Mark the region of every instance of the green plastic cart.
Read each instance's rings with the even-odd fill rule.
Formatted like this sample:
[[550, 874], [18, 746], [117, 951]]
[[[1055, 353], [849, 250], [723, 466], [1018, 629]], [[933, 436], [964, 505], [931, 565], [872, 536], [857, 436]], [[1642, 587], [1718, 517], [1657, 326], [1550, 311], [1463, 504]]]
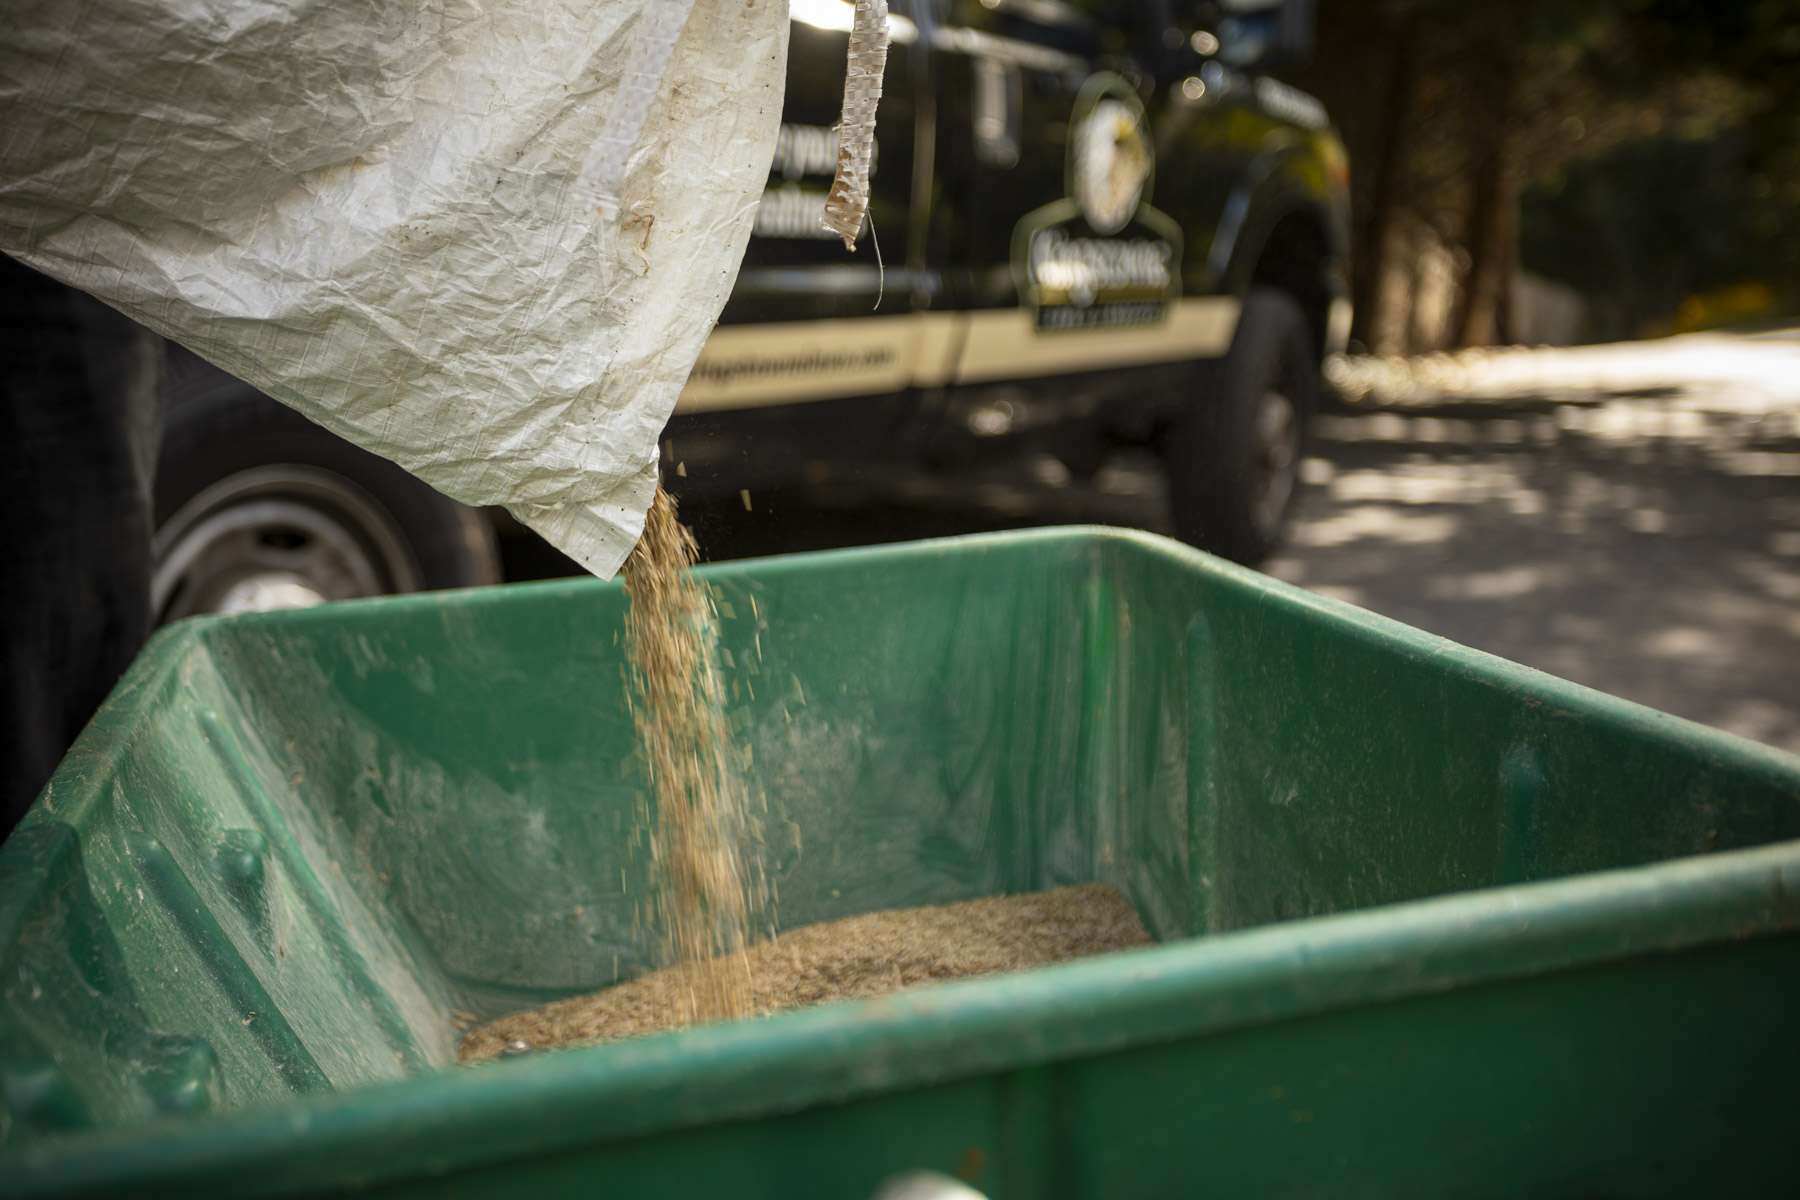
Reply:
[[456, 1067], [457, 1025], [603, 986], [657, 966], [631, 912], [644, 878], [630, 820], [643, 788], [622, 693], [621, 588], [582, 580], [179, 623], [145, 651], [0, 854], [0, 1192], [81, 1193], [867, 1197], [902, 1173], [930, 1170], [996, 1197], [1786, 1194], [1800, 1178], [1800, 760], [1514, 666], [1147, 535], [1075, 528], [756, 561], [714, 568], [736, 729], [747, 747], [785, 927], [882, 908], [1103, 880], [1125, 892], [1161, 944], [1079, 963], [604, 1046]]

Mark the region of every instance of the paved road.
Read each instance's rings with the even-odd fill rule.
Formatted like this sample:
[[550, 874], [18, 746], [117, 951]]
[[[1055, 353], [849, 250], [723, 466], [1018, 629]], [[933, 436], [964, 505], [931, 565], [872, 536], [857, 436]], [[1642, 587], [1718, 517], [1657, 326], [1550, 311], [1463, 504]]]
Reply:
[[[1800, 336], [1705, 336], [1626, 347], [1500, 353], [1411, 364], [1362, 363], [1343, 380], [1376, 390], [1349, 411], [1323, 416], [1306, 475], [1311, 486], [1287, 550], [1265, 566], [1272, 573], [1504, 657], [1800, 753]], [[1167, 531], [1164, 490], [1153, 461], [1121, 457], [1088, 485], [1072, 486], [1047, 459], [951, 481], [908, 473], [755, 496], [751, 513], [732, 503], [691, 509], [704, 549], [725, 557], [1071, 521], [1099, 521]]]
[[1313, 472], [1322, 485], [1289, 550], [1267, 566], [1272, 573], [1519, 662], [1800, 753], [1800, 339], [1693, 337], [1636, 348], [1497, 354], [1476, 360], [1403, 402], [1389, 394], [1388, 409], [1326, 418]]

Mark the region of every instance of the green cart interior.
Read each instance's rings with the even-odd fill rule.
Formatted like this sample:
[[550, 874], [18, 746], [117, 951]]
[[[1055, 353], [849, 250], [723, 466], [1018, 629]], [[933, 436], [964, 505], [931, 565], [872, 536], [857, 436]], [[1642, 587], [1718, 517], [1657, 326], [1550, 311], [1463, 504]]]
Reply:
[[0, 856], [0, 1192], [383, 1190], [408, 1194], [870, 1195], [890, 1175], [919, 1167], [962, 1176], [991, 1196], [1659, 1194], [1791, 1188], [1797, 1160], [1792, 1083], [1800, 1055], [1800, 843], [1800, 761], [1507, 663], [1143, 534], [1072, 528], [765, 560], [712, 568], [727, 670], [784, 927], [874, 910], [1103, 879], [1126, 893], [1162, 945], [1073, 964], [607, 1046], [456, 1067], [457, 1014], [488, 1018], [650, 970], [655, 938], [633, 922], [645, 871], [632, 826], [643, 788], [624, 699], [620, 587], [581, 580], [177, 624], [145, 651]]

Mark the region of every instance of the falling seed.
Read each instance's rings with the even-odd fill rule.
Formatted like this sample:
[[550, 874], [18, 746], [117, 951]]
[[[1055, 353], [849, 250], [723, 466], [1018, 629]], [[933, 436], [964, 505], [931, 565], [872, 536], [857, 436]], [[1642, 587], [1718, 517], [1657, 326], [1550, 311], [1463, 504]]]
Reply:
[[678, 477], [686, 477], [687, 473], [684, 461], [678, 463], [675, 472]]
[[750, 492], [746, 489], [740, 489], [740, 498], [745, 511], [753, 511]]

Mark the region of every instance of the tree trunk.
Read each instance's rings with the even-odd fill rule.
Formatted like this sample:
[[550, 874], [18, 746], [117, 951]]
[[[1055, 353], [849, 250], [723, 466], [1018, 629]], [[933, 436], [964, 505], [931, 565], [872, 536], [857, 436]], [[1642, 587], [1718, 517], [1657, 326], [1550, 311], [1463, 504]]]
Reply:
[[1404, 309], [1404, 324], [1393, 347], [1394, 351], [1403, 355], [1412, 355], [1424, 349], [1435, 350], [1424, 328], [1426, 313], [1421, 310], [1421, 301], [1427, 295], [1431, 262], [1429, 255], [1430, 239], [1416, 223], [1407, 232], [1403, 245], [1408, 258], [1405, 269], [1407, 288]]
[[1497, 272], [1498, 283], [1493, 322], [1493, 343], [1499, 345], [1512, 344], [1517, 341], [1520, 324], [1514, 305], [1516, 280], [1519, 269], [1518, 225], [1519, 217], [1519, 198], [1515, 187], [1511, 202], [1508, 206], [1508, 226], [1501, 241], [1502, 251], [1499, 268]]
[[1380, 314], [1388, 259], [1396, 223], [1400, 182], [1410, 151], [1412, 124], [1408, 118], [1417, 98], [1419, 18], [1407, 15], [1396, 31], [1388, 69], [1378, 148], [1372, 168], [1367, 210], [1363, 215], [1354, 261], [1352, 338], [1373, 352], [1383, 332]]
[[1499, 334], [1498, 321], [1517, 234], [1518, 179], [1515, 110], [1521, 64], [1517, 50], [1510, 43], [1490, 43], [1481, 57], [1484, 65], [1474, 74], [1479, 90], [1470, 107], [1471, 181], [1463, 241], [1469, 262], [1451, 331], [1454, 344], [1463, 347], [1492, 344]]

